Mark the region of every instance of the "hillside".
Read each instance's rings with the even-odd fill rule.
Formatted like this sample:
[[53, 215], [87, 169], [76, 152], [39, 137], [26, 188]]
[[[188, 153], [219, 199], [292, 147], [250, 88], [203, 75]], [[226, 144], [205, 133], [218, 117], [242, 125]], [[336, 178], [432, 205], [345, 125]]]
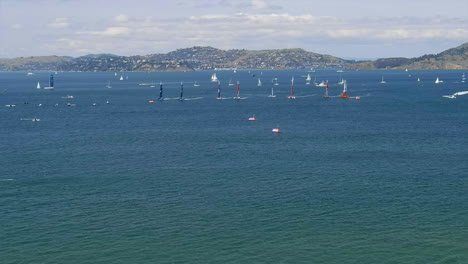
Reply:
[[193, 48], [180, 49], [164, 54], [157, 54], [130, 56], [119, 56], [111, 54], [92, 54], [75, 58], [67, 57], [52, 56], [6, 59], [0, 60], [0, 71], [21, 71], [42, 70], [65, 71], [185, 71], [221, 68], [256, 69], [278, 69], [297, 68], [342, 67], [345, 61], [339, 58], [328, 55], [324, 55], [306, 51], [302, 49], [286, 49], [251, 51], [238, 49], [226, 50], [222, 50], [211, 47], [191, 47]]
[[370, 62], [363, 62], [350, 64], [346, 64], [346, 68], [351, 69], [425, 69], [468, 69], [468, 42], [457, 47], [449, 49], [438, 54], [432, 55], [425, 55], [420, 57], [408, 59], [409, 58], [390, 58], [380, 59]]

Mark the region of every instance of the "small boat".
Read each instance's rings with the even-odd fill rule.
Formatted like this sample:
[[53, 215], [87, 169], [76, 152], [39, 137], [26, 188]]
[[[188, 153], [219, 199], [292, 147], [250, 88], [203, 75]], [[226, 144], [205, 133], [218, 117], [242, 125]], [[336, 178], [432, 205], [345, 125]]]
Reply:
[[451, 99], [456, 99], [458, 95], [459, 96], [468, 94], [468, 91], [459, 91], [461, 92], [457, 92], [451, 95], [445, 95], [441, 97], [443, 97]]
[[217, 95], [216, 99], [220, 100], [224, 98], [221, 97], [221, 92], [220, 83], [218, 80]]
[[325, 95], [324, 93], [323, 98], [329, 98], [330, 97], [328, 91], [328, 87], [329, 89], [328, 82], [325, 89]]
[[277, 127], [272, 129], [272, 133], [280, 133], [280, 130], [278, 125]]
[[111, 80], [109, 80], [106, 86], [108, 88], [112, 88], [110, 81]]
[[211, 82], [217, 82], [218, 80], [217, 75], [216, 77], [216, 73], [213, 73], [211, 77]]
[[75, 97], [71, 95], [68, 95], [61, 98], [68, 99], [72, 99]]
[[158, 100], [162, 101], [163, 99], [163, 86], [161, 81], [160, 84], [160, 92]]
[[51, 74], [49, 77], [49, 86], [42, 88], [45, 90], [53, 90], [54, 88], [54, 76]]
[[286, 98], [291, 99], [296, 99], [295, 95], [294, 94], [294, 77], [292, 77], [291, 82], [290, 95]]
[[16, 107], [16, 105], [14, 104], [9, 104], [5, 105], [5, 107]]
[[37, 89], [41, 89], [40, 82], [38, 82], [36, 87]]
[[249, 121], [256, 121], [256, 118], [254, 114], [253, 116], [248, 118]]
[[380, 82], [381, 84], [385, 84], [386, 82], [385, 80], [384, 82], [384, 77], [382, 75], [382, 78]]
[[349, 98], [349, 95], [347, 93], [347, 83], [345, 80], [344, 85], [344, 87], [342, 93], [339, 97], [342, 98]]
[[338, 73], [343, 73], [344, 71], [340, 69], [340, 70], [335, 71]]
[[443, 83], [443, 80], [441, 80], [437, 77], [435, 81], [435, 84]]
[[41, 120], [35, 117], [33, 118], [22, 118], [19, 120], [27, 121], [38, 122]]
[[277, 96], [274, 94], [274, 90], [272, 87], [271, 90], [271, 94], [267, 96], [269, 97], [272, 98], [274, 98]]
[[262, 84], [260, 78], [258, 78], [258, 82], [257, 85], [258, 87], [262, 86]]
[[114, 76], [117, 76], [117, 72], [115, 72]]
[[462, 75], [462, 78], [461, 82], [464, 83], [465, 83], [466, 79], [465, 74], [464, 72]]
[[107, 99], [106, 104], [109, 104], [109, 101]]
[[154, 103], [156, 101], [152, 100], [149, 100], [148, 103]]
[[309, 68], [311, 69], [307, 72], [314, 72], [316, 71], [312, 68]]
[[274, 79], [275, 81], [274, 85], [277, 86], [279, 85], [277, 78]]
[[27, 75], [30, 76], [35, 74], [31, 72], [28, 72]]
[[418, 76], [417, 82], [420, 82], [420, 78]]
[[238, 80], [237, 82], [236, 93], [236, 97], [235, 95], [234, 99], [241, 99], [239, 95], [240, 95], [240, 84]]
[[311, 78], [310, 74], [307, 74], [306, 83], [306, 84], [310, 84]]
[[184, 91], [183, 86], [183, 82], [181, 82], [180, 91], [180, 96], [178, 100], [181, 101], [185, 100], [184, 99], [183, 95]]
[[195, 87], [199, 87], [200, 85], [196, 83], [198, 82], [195, 81], [193, 86]]
[[405, 72], [408, 72], [408, 69], [406, 67]]
[[327, 82], [323, 81], [320, 83], [315, 85], [318, 87], [325, 87]]
[[124, 80], [123, 76], [122, 74], [119, 80], [121, 81]]

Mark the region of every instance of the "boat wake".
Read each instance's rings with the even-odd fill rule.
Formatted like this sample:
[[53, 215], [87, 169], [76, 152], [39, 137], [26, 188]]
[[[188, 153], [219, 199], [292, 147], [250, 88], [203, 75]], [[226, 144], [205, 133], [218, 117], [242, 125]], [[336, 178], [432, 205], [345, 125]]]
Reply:
[[0, 181], [12, 181], [16, 180], [11, 178], [8, 178], [4, 179], [0, 179]]

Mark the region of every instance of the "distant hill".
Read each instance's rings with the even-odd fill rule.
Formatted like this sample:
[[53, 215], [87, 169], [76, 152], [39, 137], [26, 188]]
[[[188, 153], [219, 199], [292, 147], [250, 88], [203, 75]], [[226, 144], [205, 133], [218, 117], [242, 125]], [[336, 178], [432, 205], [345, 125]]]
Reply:
[[186, 71], [222, 68], [253, 69], [273, 69], [306, 68], [341, 67], [345, 64], [345, 60], [335, 57], [306, 51], [302, 49], [285, 49], [252, 51], [240, 49], [224, 50], [218, 49], [211, 47], [196, 47], [180, 49], [164, 54], [157, 54], [130, 56], [120, 56], [112, 54], [91, 54], [75, 58], [69, 57], [51, 56], [5, 59], [0, 59], [0, 71], [24, 71], [41, 70], [64, 71]]
[[409, 58], [391, 58], [379, 59], [374, 61], [370, 61], [348, 64], [347, 63], [346, 68], [351, 69], [426, 69], [468, 69], [468, 42], [457, 47], [449, 49], [438, 54], [432, 55], [425, 55], [420, 57], [408, 59]]

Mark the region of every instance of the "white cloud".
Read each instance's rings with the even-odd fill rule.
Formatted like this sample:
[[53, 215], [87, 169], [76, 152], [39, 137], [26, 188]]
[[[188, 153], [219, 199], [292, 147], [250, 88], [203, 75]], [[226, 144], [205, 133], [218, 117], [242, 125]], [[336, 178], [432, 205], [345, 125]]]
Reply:
[[54, 21], [46, 25], [49, 27], [52, 28], [65, 28], [69, 27], [70, 23], [68, 22], [67, 18], [56, 18]]
[[128, 21], [129, 19], [127, 15], [121, 14], [116, 16], [115, 15], [114, 19], [116, 22], [123, 23]]
[[21, 24], [13, 24], [12, 23], [11, 28], [15, 29], [19, 29], [23, 28], [23, 25]]
[[86, 34], [90, 35], [107, 36], [115, 37], [116, 36], [123, 36], [128, 35], [130, 30], [129, 29], [128, 27], [109, 27], [104, 30], [100, 31], [85, 31], [77, 32], [77, 34]]
[[267, 5], [265, 1], [263, 0], [252, 0], [252, 8], [255, 9], [264, 9]]

